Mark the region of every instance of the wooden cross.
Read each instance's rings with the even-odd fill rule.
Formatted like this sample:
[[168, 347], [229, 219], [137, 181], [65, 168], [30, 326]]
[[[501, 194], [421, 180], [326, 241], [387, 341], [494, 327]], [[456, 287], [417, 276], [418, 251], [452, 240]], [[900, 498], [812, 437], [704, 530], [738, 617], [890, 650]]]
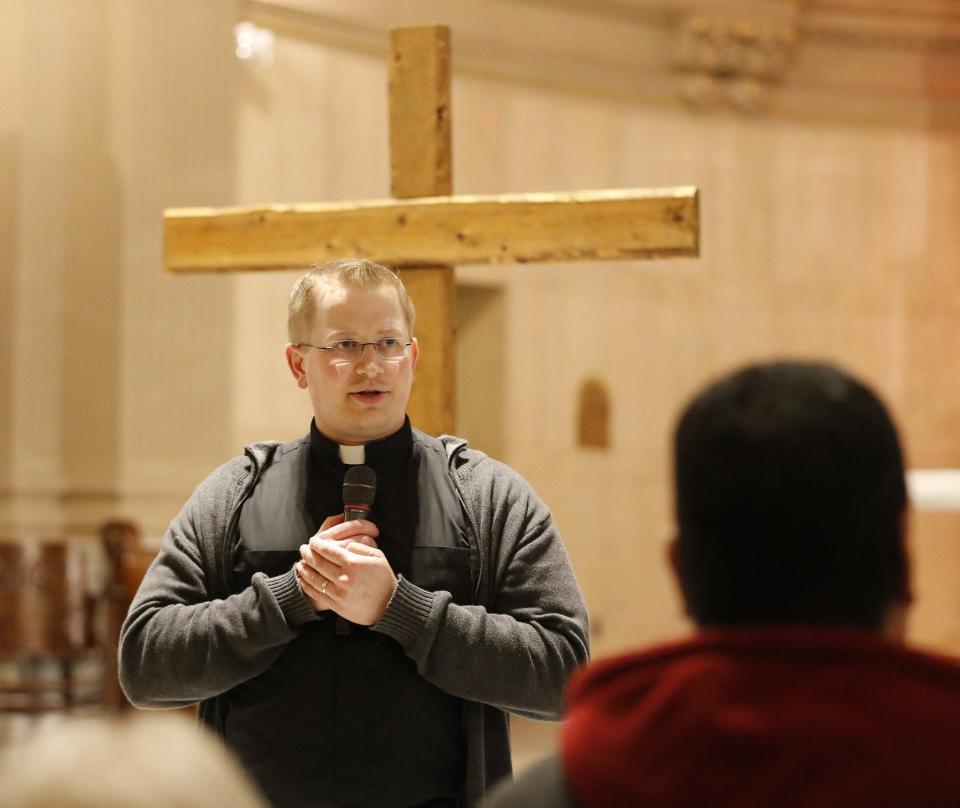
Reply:
[[431, 435], [454, 431], [454, 265], [460, 263], [517, 263], [688, 256], [699, 255], [698, 189], [689, 187], [490, 196], [451, 196], [450, 34], [447, 26], [399, 27], [390, 31], [390, 135], [392, 199], [331, 204], [276, 205], [225, 209], [167, 209], [164, 214], [165, 269], [174, 272], [217, 272], [303, 268], [315, 262], [361, 256], [398, 269], [417, 309], [417, 336], [422, 349], [409, 410], [412, 423]]

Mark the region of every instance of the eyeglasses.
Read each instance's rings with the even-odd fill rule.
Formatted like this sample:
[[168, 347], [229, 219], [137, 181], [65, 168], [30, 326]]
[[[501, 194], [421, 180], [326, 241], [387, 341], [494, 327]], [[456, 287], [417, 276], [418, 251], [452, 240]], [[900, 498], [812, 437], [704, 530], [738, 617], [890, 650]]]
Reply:
[[334, 359], [344, 361], [357, 361], [362, 357], [364, 349], [367, 345], [372, 345], [378, 356], [384, 360], [400, 359], [407, 354], [407, 350], [412, 343], [403, 341], [399, 338], [389, 337], [372, 342], [360, 342], [356, 340], [341, 340], [326, 346], [319, 346], [306, 343], [298, 343], [303, 347], [310, 347], [330, 352], [330, 356]]

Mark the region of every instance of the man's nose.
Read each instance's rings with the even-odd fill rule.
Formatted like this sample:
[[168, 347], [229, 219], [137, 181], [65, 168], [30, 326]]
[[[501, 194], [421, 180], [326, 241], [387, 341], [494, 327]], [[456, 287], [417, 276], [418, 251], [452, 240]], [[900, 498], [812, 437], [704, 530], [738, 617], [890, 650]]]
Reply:
[[357, 371], [366, 375], [375, 375], [381, 373], [383, 369], [382, 362], [374, 344], [366, 343], [361, 348], [361, 355], [356, 361], [355, 366]]

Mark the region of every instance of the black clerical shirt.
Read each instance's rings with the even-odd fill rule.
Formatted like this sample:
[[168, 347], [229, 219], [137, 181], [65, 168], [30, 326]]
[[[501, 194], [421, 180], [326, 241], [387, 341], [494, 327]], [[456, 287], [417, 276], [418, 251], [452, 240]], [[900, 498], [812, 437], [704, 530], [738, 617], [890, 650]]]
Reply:
[[[465, 753], [461, 727], [463, 703], [425, 681], [395, 639], [354, 624], [345, 634], [333, 613], [326, 613], [322, 620], [306, 624], [266, 672], [226, 693], [224, 735], [275, 805], [283, 806], [381, 806], [454, 805], [463, 781]], [[246, 589], [255, 571], [275, 575], [288, 570], [299, 557], [298, 549], [328, 516], [343, 512], [342, 484], [346, 466], [340, 459], [339, 448], [312, 425], [309, 442], [269, 467], [242, 511], [239, 524], [240, 536], [234, 560], [234, 591]], [[408, 421], [398, 432], [365, 447], [365, 463], [377, 474], [377, 492], [370, 519], [381, 529], [377, 541], [395, 572], [416, 580], [412, 558], [417, 529], [417, 462]], [[276, 507], [275, 486], [293, 486], [304, 510], [288, 522]]]

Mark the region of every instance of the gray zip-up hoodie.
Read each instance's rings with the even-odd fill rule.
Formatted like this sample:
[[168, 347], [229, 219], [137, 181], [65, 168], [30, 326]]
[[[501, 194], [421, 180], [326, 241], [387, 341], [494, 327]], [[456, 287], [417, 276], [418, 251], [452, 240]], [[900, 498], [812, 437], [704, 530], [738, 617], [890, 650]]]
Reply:
[[[490, 784], [511, 772], [507, 711], [548, 721], [561, 718], [563, 689], [571, 671], [587, 660], [589, 647], [586, 608], [561, 541], [547, 508], [518, 473], [450, 436], [435, 439], [413, 429], [414, 448], [436, 473], [449, 473], [462, 499], [470, 526], [471, 551], [476, 560], [475, 605], [457, 605], [446, 591], [427, 591], [402, 577], [383, 617], [370, 628], [395, 638], [426, 680], [464, 701], [467, 754], [466, 801], [474, 805]], [[305, 623], [318, 618], [299, 589], [292, 571], [271, 578], [259, 572], [245, 591], [230, 595], [229, 578], [240, 508], [281, 446], [277, 442], [247, 446], [245, 454], [221, 466], [200, 485], [167, 530], [159, 553], [142, 582], [121, 632], [119, 655], [121, 685], [131, 702], [140, 707], [166, 708], [201, 702], [201, 719], [216, 727], [216, 697], [266, 670]]]

